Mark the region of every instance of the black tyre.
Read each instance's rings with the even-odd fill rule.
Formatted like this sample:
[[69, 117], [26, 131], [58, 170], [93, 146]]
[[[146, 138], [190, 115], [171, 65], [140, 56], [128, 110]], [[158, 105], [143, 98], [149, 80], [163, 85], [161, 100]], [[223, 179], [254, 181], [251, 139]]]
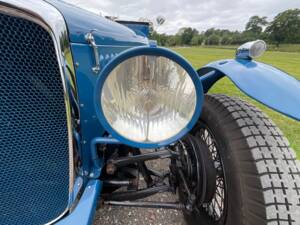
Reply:
[[195, 137], [203, 140], [209, 148], [219, 174], [216, 179], [215, 196], [206, 204], [197, 206], [193, 212], [184, 212], [188, 225], [300, 225], [300, 165], [293, 150], [289, 146], [288, 141], [276, 125], [263, 113], [255, 107], [239, 99], [221, 95], [207, 95], [200, 120], [191, 133]]

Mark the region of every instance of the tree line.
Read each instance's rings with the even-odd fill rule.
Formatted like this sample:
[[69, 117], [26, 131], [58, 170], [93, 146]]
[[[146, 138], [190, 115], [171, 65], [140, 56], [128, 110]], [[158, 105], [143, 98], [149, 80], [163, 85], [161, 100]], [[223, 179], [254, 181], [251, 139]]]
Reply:
[[200, 45], [239, 45], [248, 41], [259, 39], [263, 39], [269, 43], [278, 46], [283, 43], [294, 44], [300, 43], [300, 9], [290, 9], [278, 14], [272, 21], [268, 21], [267, 17], [262, 17], [255, 15], [250, 18], [245, 27], [244, 31], [232, 31], [225, 29], [219, 29], [211, 28], [205, 31], [201, 32], [194, 28], [190, 27], [186, 27], [180, 28], [178, 32], [174, 35], [160, 34], [153, 30], [151, 33], [151, 39], [157, 40], [159, 45], [164, 46], [178, 46], [191, 45], [195, 46]]

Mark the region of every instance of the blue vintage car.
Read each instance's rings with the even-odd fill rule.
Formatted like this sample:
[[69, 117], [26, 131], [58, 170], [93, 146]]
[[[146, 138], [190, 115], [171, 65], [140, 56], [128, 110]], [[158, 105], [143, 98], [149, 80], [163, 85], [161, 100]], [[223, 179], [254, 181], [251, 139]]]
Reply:
[[[267, 106], [296, 120], [300, 120], [300, 82], [279, 69], [253, 60], [265, 51], [267, 45], [261, 40], [247, 43], [239, 48], [234, 58], [211, 63], [196, 71], [186, 59], [170, 50], [158, 47], [155, 42], [147, 38], [147, 24], [112, 21], [57, 0], [0, 0], [0, 220], [1, 225], [23, 224], [73, 224], [80, 225], [91, 224], [97, 206], [105, 205], [175, 209], [183, 211], [187, 224], [218, 225], [300, 225], [300, 165], [287, 140], [276, 126], [266, 115], [249, 103], [229, 96], [207, 94], [210, 88], [222, 77], [228, 77], [244, 93]], [[140, 200], [160, 192], [170, 192], [179, 196], [177, 202], [152, 202]], [[160, 172], [148, 166], [147, 161], [168, 158], [169, 165], [165, 172]]]

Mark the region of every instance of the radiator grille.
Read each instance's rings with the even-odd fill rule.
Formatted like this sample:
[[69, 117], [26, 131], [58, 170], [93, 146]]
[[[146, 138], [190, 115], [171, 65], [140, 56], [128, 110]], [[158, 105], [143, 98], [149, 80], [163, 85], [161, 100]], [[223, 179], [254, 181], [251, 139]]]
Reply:
[[0, 224], [44, 224], [56, 218], [67, 208], [69, 191], [69, 165], [67, 124], [62, 82], [52, 39], [46, 30], [31, 21], [3, 14], [0, 14], [0, 117]]

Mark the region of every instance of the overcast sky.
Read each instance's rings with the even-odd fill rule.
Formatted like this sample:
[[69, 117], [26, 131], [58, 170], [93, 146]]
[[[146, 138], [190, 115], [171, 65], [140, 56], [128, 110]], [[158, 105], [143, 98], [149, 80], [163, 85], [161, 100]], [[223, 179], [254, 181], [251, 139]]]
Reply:
[[233, 30], [243, 30], [248, 19], [254, 15], [267, 16], [270, 21], [276, 14], [287, 9], [296, 8], [300, 8], [300, 0], [64, 0], [97, 13], [100, 13], [104, 16], [110, 15], [119, 17], [120, 19], [137, 20], [142, 17], [148, 18], [154, 21], [157, 16], [162, 16], [166, 18], [166, 23], [157, 29], [161, 33], [175, 34], [179, 28], [189, 26], [202, 31], [212, 27]]

